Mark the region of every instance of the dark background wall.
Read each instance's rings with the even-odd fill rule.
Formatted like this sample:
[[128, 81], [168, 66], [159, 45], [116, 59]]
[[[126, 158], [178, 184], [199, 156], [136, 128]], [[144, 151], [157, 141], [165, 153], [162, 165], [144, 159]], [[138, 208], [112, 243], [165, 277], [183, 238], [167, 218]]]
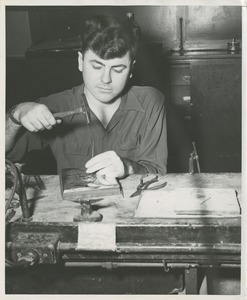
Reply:
[[24, 56], [26, 49], [34, 43], [71, 36], [77, 35], [80, 21], [91, 15], [100, 13], [113, 14], [120, 17], [125, 16], [127, 12], [133, 12], [136, 20], [141, 29], [143, 40], [155, 43], [162, 43], [164, 48], [178, 49], [180, 36], [179, 21], [180, 17], [184, 19], [184, 33], [185, 45], [188, 49], [226, 48], [226, 43], [233, 38], [241, 40], [241, 6], [97, 6], [63, 7], [14, 7], [10, 6], [6, 8], [6, 34], [7, 56]]

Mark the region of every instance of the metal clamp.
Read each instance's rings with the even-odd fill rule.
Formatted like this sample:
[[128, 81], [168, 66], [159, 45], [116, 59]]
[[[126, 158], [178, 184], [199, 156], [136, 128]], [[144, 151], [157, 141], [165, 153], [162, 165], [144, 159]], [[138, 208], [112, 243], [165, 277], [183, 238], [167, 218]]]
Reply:
[[199, 161], [199, 157], [196, 149], [195, 142], [192, 142], [193, 150], [194, 151], [190, 153], [189, 164], [189, 174], [193, 174], [192, 175], [195, 173], [194, 166], [194, 161], [196, 161], [196, 164], [198, 173], [202, 173], [201, 172]]

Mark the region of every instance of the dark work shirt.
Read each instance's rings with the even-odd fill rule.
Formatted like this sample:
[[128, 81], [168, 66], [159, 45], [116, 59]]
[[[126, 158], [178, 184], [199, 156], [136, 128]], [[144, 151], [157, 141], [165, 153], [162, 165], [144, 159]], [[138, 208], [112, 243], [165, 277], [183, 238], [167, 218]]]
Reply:
[[[149, 87], [140, 87], [134, 86], [122, 95], [120, 106], [114, 114], [107, 127], [105, 128], [94, 113], [90, 111], [91, 120], [90, 127], [87, 123], [85, 114], [80, 114], [64, 117], [61, 124], [56, 125], [53, 129], [37, 133], [33, 133], [23, 130], [13, 150], [8, 154], [8, 158], [14, 161], [19, 161], [24, 157], [25, 153], [34, 150], [43, 148], [48, 144], [51, 148], [57, 162], [58, 173], [62, 168], [84, 168], [86, 163], [91, 157], [106, 151], [111, 150], [115, 151], [120, 157], [128, 158], [145, 166], [148, 172], [165, 174], [167, 162], [167, 137], [166, 120], [165, 103], [163, 94], [155, 88]], [[82, 106], [81, 98], [84, 86], [82, 85], [68, 90], [39, 99], [38, 102], [46, 105], [52, 113], [66, 111], [75, 109]]]

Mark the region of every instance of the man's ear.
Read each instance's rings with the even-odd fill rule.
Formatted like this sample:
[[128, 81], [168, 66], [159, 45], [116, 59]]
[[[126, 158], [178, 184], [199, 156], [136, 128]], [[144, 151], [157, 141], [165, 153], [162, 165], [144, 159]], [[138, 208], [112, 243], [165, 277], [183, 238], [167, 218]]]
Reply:
[[132, 78], [132, 74], [134, 67], [134, 63], [135, 65], [136, 61], [135, 59], [132, 63], [131, 67], [130, 72], [129, 78]]
[[81, 73], [83, 70], [83, 60], [82, 53], [80, 52], [78, 52], [78, 68]]

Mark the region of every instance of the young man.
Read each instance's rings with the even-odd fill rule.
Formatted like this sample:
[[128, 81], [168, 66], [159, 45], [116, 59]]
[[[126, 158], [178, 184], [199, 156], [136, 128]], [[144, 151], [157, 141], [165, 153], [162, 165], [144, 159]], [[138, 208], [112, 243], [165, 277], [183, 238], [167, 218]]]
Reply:
[[[81, 34], [82, 50], [78, 55], [78, 66], [83, 78], [83, 82], [81, 86], [42, 98], [35, 102], [24, 102], [14, 107], [7, 116], [6, 125], [6, 149], [7, 157], [15, 162], [21, 161], [27, 152], [49, 145], [56, 159], [58, 172], [64, 168], [85, 168], [87, 173], [95, 172], [110, 181], [116, 178], [121, 178], [134, 173], [166, 173], [167, 153], [166, 117], [164, 96], [156, 89], [149, 87], [135, 87], [127, 88], [127, 82], [132, 75], [138, 43], [138, 39], [128, 22], [121, 22], [106, 16], [97, 16], [84, 23]], [[83, 106], [83, 113], [71, 115], [59, 120], [54, 117], [53, 113], [73, 110]]]

